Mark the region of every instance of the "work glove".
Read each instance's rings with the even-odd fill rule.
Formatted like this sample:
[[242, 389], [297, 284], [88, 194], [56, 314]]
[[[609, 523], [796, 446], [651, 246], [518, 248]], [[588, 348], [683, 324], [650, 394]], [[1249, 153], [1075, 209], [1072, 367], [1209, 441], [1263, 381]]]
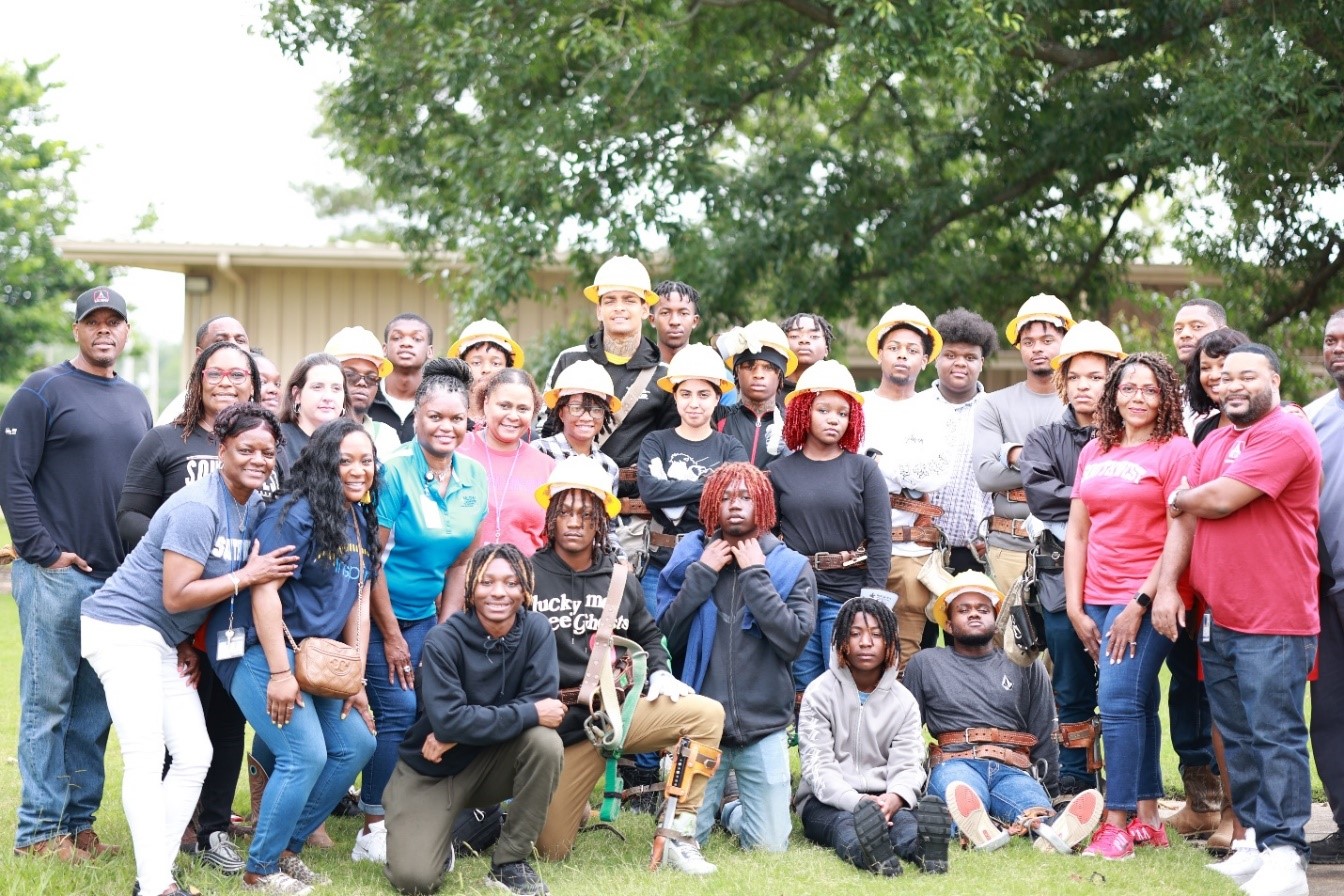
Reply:
[[646, 697], [650, 700], [654, 700], [661, 696], [665, 696], [674, 702], [686, 695], [691, 695], [695, 693], [694, 689], [678, 679], [667, 670], [658, 670], [650, 674]]

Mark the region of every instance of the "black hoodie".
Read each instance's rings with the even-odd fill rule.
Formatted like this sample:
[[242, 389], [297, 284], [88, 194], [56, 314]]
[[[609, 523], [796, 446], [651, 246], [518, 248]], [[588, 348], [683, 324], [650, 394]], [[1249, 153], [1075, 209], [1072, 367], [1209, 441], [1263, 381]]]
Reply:
[[[501, 639], [488, 636], [473, 610], [456, 613], [426, 636], [416, 681], [417, 701], [421, 712], [399, 747], [399, 758], [420, 775], [437, 778], [450, 777], [465, 769], [485, 748], [512, 740], [526, 730], [539, 724], [535, 702], [558, 695], [555, 641], [544, 616], [521, 607], [514, 625]], [[436, 763], [429, 762], [420, 753], [425, 739], [430, 730], [440, 742], [457, 744]]]
[[[657, 345], [642, 335], [639, 348], [625, 365], [614, 365], [606, 357], [601, 327], [583, 344], [566, 349], [555, 359], [542, 391], [551, 390], [560, 372], [579, 360], [590, 359], [603, 366], [612, 379], [616, 396], [624, 401], [625, 394], [642, 370], [656, 368], [647, 386], [627, 411], [622, 424], [603, 439], [598, 447], [621, 467], [629, 467], [637, 462], [641, 444], [645, 436], [655, 431], [675, 427], [680, 421], [672, 396], [657, 385], [657, 380], [666, 374]], [[622, 494], [634, 495], [633, 483], [623, 482], [621, 488]]]
[[[596, 633], [611, 580], [614, 561], [607, 555], [584, 571], [574, 571], [548, 545], [532, 557], [536, 578], [535, 613], [549, 619], [555, 635], [561, 689], [581, 686], [589, 660], [591, 640]], [[670, 660], [662, 644], [662, 634], [648, 612], [639, 579], [632, 574], [627, 577], [618, 615], [613, 630], [615, 634], [639, 643], [648, 651], [647, 667], [649, 674], [656, 670], [669, 670]], [[572, 706], [558, 731], [566, 747], [586, 739], [582, 726], [589, 713], [587, 706]]]

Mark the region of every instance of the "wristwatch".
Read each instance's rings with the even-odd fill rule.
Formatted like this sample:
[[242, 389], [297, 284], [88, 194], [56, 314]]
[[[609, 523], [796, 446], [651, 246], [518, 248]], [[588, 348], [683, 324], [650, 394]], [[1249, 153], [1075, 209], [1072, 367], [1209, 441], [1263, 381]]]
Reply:
[[1150, 608], [1152, 603], [1152, 597], [1141, 591], [1136, 594], [1133, 601], [1146, 610]]

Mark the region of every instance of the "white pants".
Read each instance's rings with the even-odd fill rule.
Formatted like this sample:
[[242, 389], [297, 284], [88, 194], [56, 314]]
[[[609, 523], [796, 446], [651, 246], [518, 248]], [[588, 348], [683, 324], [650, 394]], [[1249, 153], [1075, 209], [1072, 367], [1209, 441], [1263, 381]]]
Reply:
[[[124, 766], [122, 791], [124, 811], [132, 838], [140, 892], [146, 896], [160, 894], [173, 885], [172, 870], [182, 831], [193, 813], [213, 753], [197, 693], [179, 673], [176, 647], [166, 644], [161, 634], [148, 626], [117, 624], [81, 617], [82, 653], [102, 681], [110, 714], [120, 742]], [[168, 775], [162, 774], [165, 746], [173, 758]]]

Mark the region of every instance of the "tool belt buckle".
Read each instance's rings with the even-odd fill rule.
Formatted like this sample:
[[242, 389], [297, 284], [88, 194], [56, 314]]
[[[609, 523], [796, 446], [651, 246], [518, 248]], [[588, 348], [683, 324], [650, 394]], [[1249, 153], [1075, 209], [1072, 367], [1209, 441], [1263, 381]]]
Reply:
[[810, 559], [814, 568], [820, 568], [821, 564], [833, 556], [830, 552], [821, 551], [813, 554]]
[[971, 738], [971, 728], [966, 728], [963, 732], [963, 739], [965, 744], [970, 745], [975, 745], [982, 742], [978, 740], [974, 741]]

